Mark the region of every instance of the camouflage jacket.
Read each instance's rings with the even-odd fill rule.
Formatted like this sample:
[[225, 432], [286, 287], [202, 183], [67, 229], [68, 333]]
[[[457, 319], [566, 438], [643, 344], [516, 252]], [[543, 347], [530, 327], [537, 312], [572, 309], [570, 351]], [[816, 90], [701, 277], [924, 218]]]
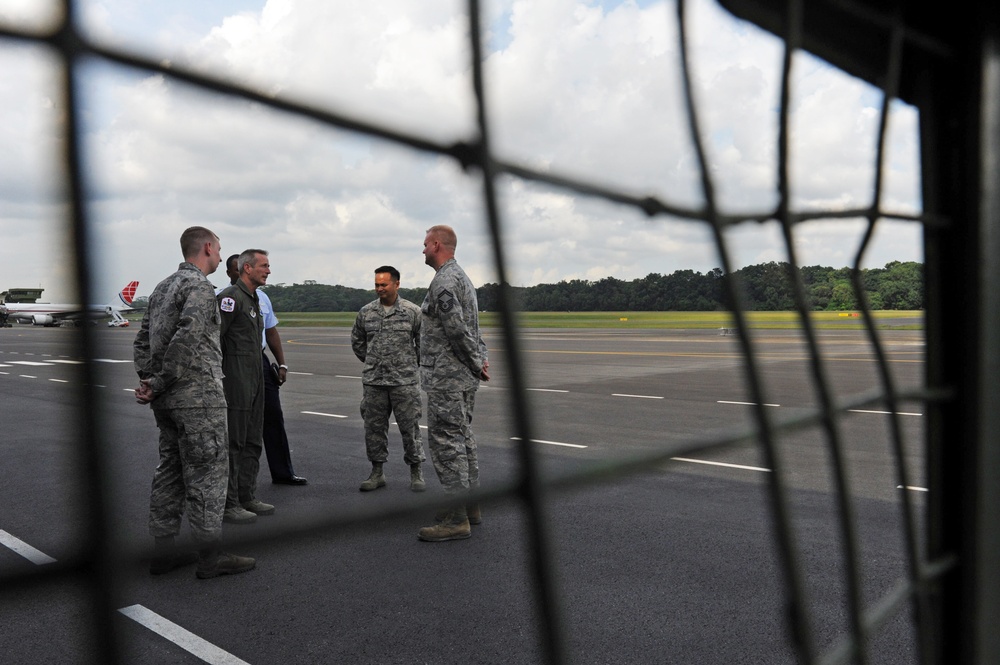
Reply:
[[475, 289], [466, 274], [454, 259], [450, 259], [439, 268], [429, 287], [421, 308], [420, 368], [422, 388], [426, 391], [464, 391], [478, 388], [479, 376], [488, 357], [486, 346], [480, 334], [478, 319], [478, 303]]
[[261, 342], [263, 334], [263, 321], [256, 290], [251, 291], [241, 279], [234, 284], [226, 287], [216, 296], [221, 317], [220, 334], [223, 362], [225, 396], [230, 409], [251, 409], [255, 399], [263, 390], [263, 375], [261, 357]]
[[226, 406], [223, 387], [222, 356], [219, 337], [220, 319], [212, 285], [201, 271], [191, 263], [182, 263], [174, 274], [159, 283], [150, 295], [147, 309], [134, 342], [134, 368], [141, 379], [150, 380], [155, 397], [150, 406], [161, 409]]
[[363, 383], [368, 385], [389, 386], [414, 385], [418, 380], [421, 316], [421, 309], [411, 302], [398, 296], [388, 313], [378, 299], [361, 307], [351, 332], [352, 348], [356, 356], [365, 363], [362, 375]]

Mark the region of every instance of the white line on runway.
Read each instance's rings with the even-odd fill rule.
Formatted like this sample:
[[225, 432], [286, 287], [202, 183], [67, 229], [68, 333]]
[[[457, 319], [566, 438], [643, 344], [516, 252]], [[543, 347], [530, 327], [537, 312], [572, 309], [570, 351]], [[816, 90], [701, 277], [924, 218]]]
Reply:
[[346, 418], [349, 416], [343, 415], [333, 414], [320, 412], [308, 411], [303, 411], [300, 413], [305, 414], [323, 416], [327, 417], [340, 418]]
[[0, 543], [31, 562], [37, 565], [41, 565], [55, 563], [56, 560], [24, 542], [5, 531], [0, 528]]
[[715, 466], [770, 473], [771, 469], [760, 467], [751, 466], [701, 460], [688, 458], [674, 457], [672, 460], [676, 461]]
[[30, 361], [7, 361], [12, 365], [20, 365], [36, 367], [45, 367], [50, 366], [50, 363], [46, 362]]
[[335, 378], [357, 379], [361, 379], [363, 377], [358, 376], [342, 375], [335, 375]]
[[[428, 427], [423, 425], [418, 425], [419, 429], [428, 429]], [[398, 426], [398, 422], [397, 424], [394, 420], [393, 422], [390, 422], [390, 426], [394, 425]]]
[[[718, 403], [722, 404], [745, 405], [756, 405], [756, 403], [750, 402], [734, 401], [718, 400], [717, 404]], [[777, 404], [765, 403], [764, 406], [771, 407], [778, 407], [781, 405]]]
[[905, 487], [900, 485], [895, 488], [898, 489], [904, 489], [912, 491], [923, 492], [929, 492], [928, 488], [919, 487], [915, 486], [907, 486]]
[[660, 396], [643, 395], [629, 394], [612, 394], [612, 396], [621, 397], [635, 398], [650, 399], [664, 399], [664, 397]]
[[246, 662], [227, 652], [141, 605], [136, 604], [131, 606], [119, 609], [122, 614], [170, 641], [207, 663], [214, 665], [248, 665]]
[[[893, 412], [876, 410], [871, 410], [849, 409], [848, 412], [861, 413], [878, 414], [885, 415], [889, 415]], [[896, 415], [907, 416], [922, 416], [922, 413], [908, 412], [896, 412]]]
[[68, 364], [84, 364], [84, 361], [76, 360], [70, 360], [54, 359], [47, 362], [55, 363]]
[[[535, 439], [531, 439], [531, 443], [537, 443], [582, 449], [589, 447], [585, 445], [574, 444], [559, 442]], [[523, 440], [519, 437], [511, 437], [511, 440], [518, 441]]]
[[304, 376], [313, 376], [313, 373], [307, 372], [289, 372], [287, 373], [292, 374]]
[[68, 383], [70, 381], [61, 379], [50, 378], [49, 381], [54, 382], [64, 383]]
[[22, 378], [34, 379], [38, 377], [31, 375], [18, 375]]
[[535, 388], [528, 388], [525, 390], [532, 391], [542, 392], [563, 393], [568, 393], [568, 390], [553, 389]]

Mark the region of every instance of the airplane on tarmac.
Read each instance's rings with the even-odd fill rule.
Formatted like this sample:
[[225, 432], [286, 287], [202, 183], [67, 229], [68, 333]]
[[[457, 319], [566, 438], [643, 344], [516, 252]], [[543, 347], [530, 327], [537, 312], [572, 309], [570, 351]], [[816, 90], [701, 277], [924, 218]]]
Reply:
[[126, 327], [130, 324], [120, 313], [134, 310], [131, 306], [139, 283], [138, 281], [130, 281], [107, 305], [92, 305], [85, 307], [69, 304], [31, 303], [4, 303], [9, 320], [45, 326], [57, 326], [63, 321], [110, 317], [109, 327]]

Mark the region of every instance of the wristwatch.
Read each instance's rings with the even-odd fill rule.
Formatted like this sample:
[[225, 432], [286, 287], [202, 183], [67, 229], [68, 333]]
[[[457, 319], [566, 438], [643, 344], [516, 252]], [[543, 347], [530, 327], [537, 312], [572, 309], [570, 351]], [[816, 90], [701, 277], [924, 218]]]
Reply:
[[288, 370], [288, 366], [283, 364], [281, 364], [280, 366], [279, 364], [279, 369], [283, 369]]

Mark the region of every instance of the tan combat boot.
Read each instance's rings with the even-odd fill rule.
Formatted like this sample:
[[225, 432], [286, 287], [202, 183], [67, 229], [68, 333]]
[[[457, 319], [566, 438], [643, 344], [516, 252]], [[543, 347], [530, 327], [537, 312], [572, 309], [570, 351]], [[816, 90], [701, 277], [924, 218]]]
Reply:
[[422, 492], [426, 490], [426, 484], [422, 476], [421, 465], [420, 462], [410, 465], [411, 473], [411, 484], [410, 489], [414, 492]]
[[256, 499], [253, 499], [242, 503], [242, 508], [247, 511], [259, 516], [264, 516], [273, 515], [275, 512], [275, 506]]
[[196, 575], [197, 579], [209, 579], [224, 575], [237, 574], [252, 570], [256, 563], [254, 558], [244, 557], [222, 552], [220, 544], [215, 544], [200, 551]]
[[360, 486], [360, 491], [372, 491], [387, 485], [384, 477], [382, 468], [383, 464], [379, 462], [372, 462], [372, 470], [369, 478], [362, 482]]
[[471, 527], [464, 505], [447, 514], [442, 521], [438, 522], [431, 526], [421, 528], [417, 535], [420, 540], [431, 542], [438, 542], [469, 538], [471, 534]]

